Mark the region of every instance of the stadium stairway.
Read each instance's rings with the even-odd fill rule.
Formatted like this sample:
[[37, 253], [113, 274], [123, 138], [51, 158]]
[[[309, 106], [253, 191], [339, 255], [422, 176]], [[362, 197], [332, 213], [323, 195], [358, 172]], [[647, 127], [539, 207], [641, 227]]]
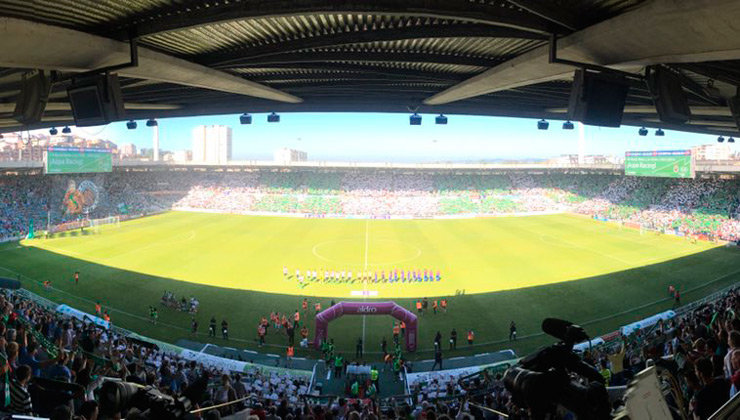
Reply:
[[[323, 395], [331, 395], [348, 398], [350, 395], [349, 390], [351, 385], [351, 381], [345, 373], [340, 378], [336, 378], [333, 371], [327, 368], [326, 363], [319, 361], [316, 366], [316, 375], [313, 391], [318, 394]], [[382, 398], [406, 394], [404, 382], [396, 378], [389, 366], [384, 366], [381, 362], [371, 364], [379, 370], [378, 386], [379, 385], [378, 396]]]

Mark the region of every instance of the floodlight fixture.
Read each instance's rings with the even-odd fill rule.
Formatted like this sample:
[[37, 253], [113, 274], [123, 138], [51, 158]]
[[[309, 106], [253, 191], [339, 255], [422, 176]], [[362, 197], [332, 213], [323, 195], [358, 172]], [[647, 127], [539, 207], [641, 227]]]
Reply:
[[417, 126], [422, 124], [422, 117], [416, 113], [413, 113], [409, 118], [409, 124]]

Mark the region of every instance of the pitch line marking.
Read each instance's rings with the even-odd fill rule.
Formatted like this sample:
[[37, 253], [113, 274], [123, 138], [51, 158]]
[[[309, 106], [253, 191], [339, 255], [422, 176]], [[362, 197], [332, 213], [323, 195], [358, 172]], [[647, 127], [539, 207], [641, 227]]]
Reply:
[[[365, 239], [364, 261], [363, 274], [367, 269], [368, 264], [369, 242], [369, 219], [366, 220]], [[362, 342], [362, 349], [364, 354], [365, 337], [366, 325], [366, 315], [363, 315]], [[367, 300], [366, 299], [365, 295], [366, 289], [366, 281], [363, 281], [363, 301]]]
[[0, 252], [14, 251], [14, 250], [23, 248], [23, 246], [18, 245], [18, 246], [3, 248], [5, 249], [0, 249]]
[[[357, 267], [363, 267], [363, 263], [353, 262], [347, 262], [333, 259], [322, 255], [318, 250], [322, 247], [329, 244], [340, 242], [349, 242], [356, 241], [356, 237], [355, 239], [343, 239], [323, 241], [318, 243], [312, 247], [312, 254], [316, 257], [327, 262], [344, 266]], [[415, 260], [422, 255], [422, 249], [409, 243], [392, 239], [377, 239], [376, 242], [385, 242], [396, 243], [416, 249], [416, 253], [412, 256], [404, 259], [391, 261], [380, 261], [372, 264], [378, 266], [400, 264]], [[365, 271], [369, 265], [369, 246], [366, 243], [366, 257], [368, 257], [365, 261], [364, 267]]]
[[[583, 326], [626, 315], [635, 311], [668, 301], [673, 298], [663, 298], [624, 310], [620, 312], [586, 321], [579, 322], [579, 325]], [[692, 292], [708, 286], [729, 277], [740, 274], [740, 269], [719, 276], [709, 281], [695, 286], [686, 290], [684, 294]], [[145, 321], [149, 321], [149, 317], [145, 317], [115, 308], [109, 305], [105, 305], [109, 310], [137, 319]], [[75, 299], [92, 304], [94, 301], [51, 286], [53, 290], [66, 294]], [[509, 342], [508, 338], [499, 340], [472, 344], [473, 347], [479, 347], [505, 343]], [[0, 270], [3, 270], [12, 274], [20, 275], [36, 282], [41, 283], [38, 279], [19, 273], [6, 267], [0, 266]], [[159, 323], [158, 325], [168, 327], [177, 330], [186, 331], [190, 331], [189, 328], [167, 323]], [[546, 335], [542, 332], [518, 337], [518, 339], [527, 339]], [[244, 339], [236, 337], [228, 339], [238, 342], [254, 343], [255, 339]], [[284, 346], [270, 343], [264, 344], [269, 347], [284, 348]], [[434, 350], [433, 349], [417, 349], [418, 352], [429, 352]], [[195, 335], [205, 337], [208, 333], [199, 332]], [[332, 374], [330, 368], [328, 375]], [[373, 354], [380, 354], [375, 352], [370, 352]], [[54, 303], [58, 303], [47, 298]], [[36, 294], [42, 297], [46, 297]]]
[[100, 261], [108, 261], [112, 259], [117, 258], [135, 252], [139, 252], [147, 249], [154, 248], [161, 246], [166, 246], [192, 241], [198, 235], [194, 230], [190, 230], [186, 238], [170, 240], [166, 241], [155, 242], [151, 244], [147, 245], [143, 247], [136, 247], [124, 252], [116, 254], [106, 258], [104, 258]]

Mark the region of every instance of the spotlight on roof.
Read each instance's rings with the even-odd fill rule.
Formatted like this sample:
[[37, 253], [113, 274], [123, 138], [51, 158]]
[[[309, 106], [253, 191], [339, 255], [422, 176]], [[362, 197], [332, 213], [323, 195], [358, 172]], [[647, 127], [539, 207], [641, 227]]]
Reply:
[[548, 130], [549, 126], [549, 122], [548, 122], [544, 119], [542, 119], [537, 122], [537, 128], [540, 130]]
[[280, 115], [279, 115], [274, 112], [273, 112], [267, 116], [267, 122], [270, 123], [279, 123], [280, 121]]
[[665, 134], [663, 130], [661, 129], [659, 129], [655, 131], [655, 136], [659, 136], [660, 137], [665, 136]]
[[567, 120], [569, 121], [564, 122], [562, 126], [563, 129], [566, 130], [572, 130], [574, 129], [574, 125], [571, 121]]
[[54, 136], [58, 134], [58, 130], [54, 127], [52, 127], [49, 131], [50, 135]]
[[723, 143], [725, 140], [726, 139], [722, 136], [720, 136], [717, 138], [717, 142], [719, 143]]
[[71, 129], [67, 126], [66, 126], [62, 129], [62, 133], [65, 134], [71, 134]]
[[245, 113], [241, 115], [239, 119], [241, 124], [243, 125], [248, 124], [252, 124], [252, 117], [250, 114], [246, 113]]
[[447, 125], [448, 119], [447, 117], [442, 114], [441, 114], [435, 118], [435, 123], [438, 125]]
[[149, 127], [154, 127], [158, 126], [158, 123], [156, 119], [149, 119], [148, 121], [147, 119], [146, 126]]
[[0, 133], [0, 139], [3, 139], [4, 138], [2, 133]]
[[136, 129], [137, 127], [137, 122], [133, 120], [129, 120], [126, 124], [127, 129], [132, 130]]
[[730, 138], [729, 136], [728, 143], [734, 143], [735, 141], [735, 139], [731, 136]]
[[646, 127], [641, 127], [638, 131], [639, 136], [647, 136], [648, 132], [648, 129], [644, 128]]
[[422, 123], [422, 117], [416, 113], [413, 113], [409, 118], [409, 124], [412, 125], [421, 125]]

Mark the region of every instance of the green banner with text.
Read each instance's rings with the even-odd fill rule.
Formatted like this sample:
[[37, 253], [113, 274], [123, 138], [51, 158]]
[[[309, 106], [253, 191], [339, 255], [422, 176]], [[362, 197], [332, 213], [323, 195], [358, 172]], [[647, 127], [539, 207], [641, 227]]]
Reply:
[[110, 150], [104, 149], [69, 148], [54, 147], [47, 150], [45, 168], [47, 174], [87, 173], [108, 172], [112, 172], [112, 155]]
[[625, 175], [632, 176], [657, 177], [680, 178], [694, 178], [694, 164], [693, 157], [690, 150], [675, 150], [673, 151], [640, 151], [626, 152], [624, 165], [625, 171]]

